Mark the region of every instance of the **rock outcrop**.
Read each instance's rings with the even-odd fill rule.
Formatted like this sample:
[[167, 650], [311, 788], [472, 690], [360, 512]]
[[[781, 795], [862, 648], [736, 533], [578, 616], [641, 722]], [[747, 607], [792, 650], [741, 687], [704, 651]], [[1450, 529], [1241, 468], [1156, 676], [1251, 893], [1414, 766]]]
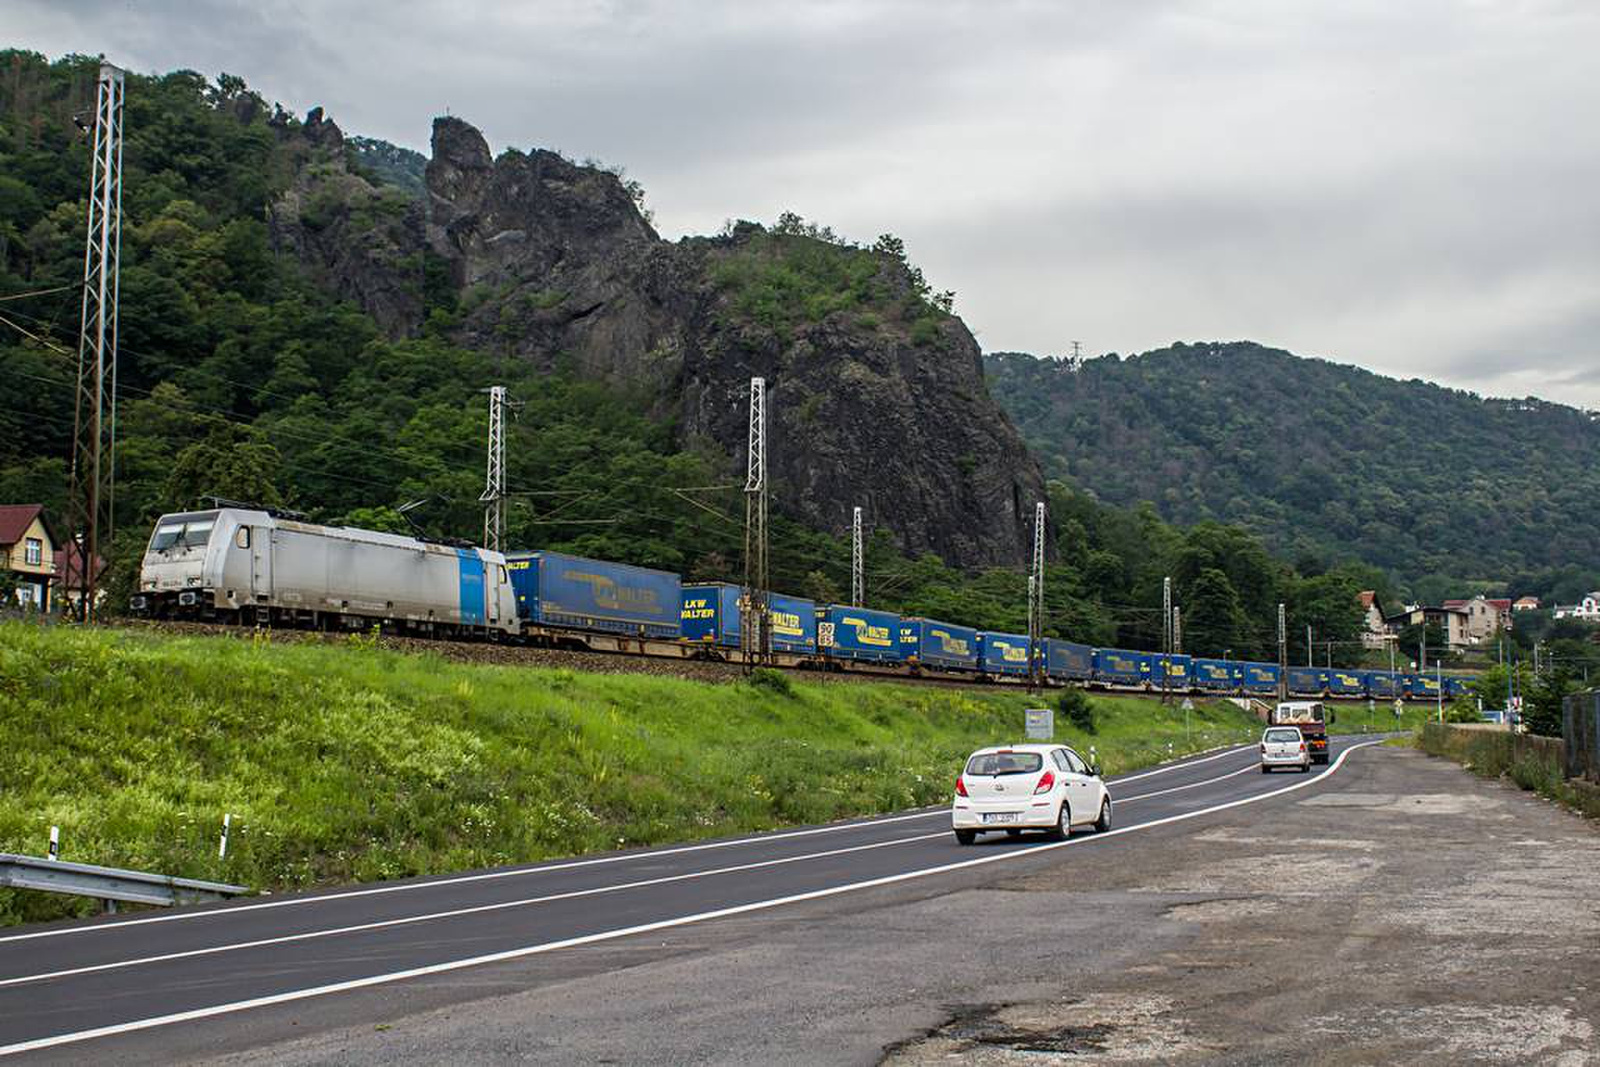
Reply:
[[[776, 506], [815, 527], [845, 532], [856, 504], [911, 552], [931, 551], [961, 567], [1023, 563], [1029, 555], [1033, 503], [1043, 497], [1043, 477], [1013, 426], [988, 395], [978, 345], [960, 320], [929, 305], [900, 258], [743, 223], [722, 237], [661, 241], [619, 174], [574, 163], [551, 151], [506, 151], [495, 159], [479, 131], [457, 118], [436, 119], [424, 201], [400, 211], [390, 200], [399, 191], [352, 174], [326, 151], [327, 119], [300, 128], [323, 163], [306, 167], [274, 213], [274, 232], [326, 285], [364, 306], [393, 337], [416, 332], [424, 316], [424, 264], [432, 263], [456, 296], [456, 336], [463, 345], [493, 346], [544, 367], [564, 366], [644, 392], [684, 436], [719, 442], [734, 469], [743, 460], [749, 378], [768, 379], [771, 463]], [[817, 286], [817, 306], [764, 301], [769, 271], [790, 261]], [[847, 269], [854, 287], [847, 299], [829, 300], [834, 269]]]

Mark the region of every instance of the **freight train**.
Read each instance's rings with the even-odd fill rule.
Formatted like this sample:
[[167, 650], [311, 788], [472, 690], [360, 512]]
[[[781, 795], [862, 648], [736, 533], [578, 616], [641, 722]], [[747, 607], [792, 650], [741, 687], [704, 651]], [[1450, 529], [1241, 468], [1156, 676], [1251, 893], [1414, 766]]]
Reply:
[[[167, 515], [158, 520], [142, 563], [139, 589], [130, 604], [136, 613], [253, 625], [362, 630], [376, 626], [401, 635], [489, 640], [741, 663], [745, 636], [740, 587], [727, 583], [685, 583], [675, 573], [545, 551], [503, 553], [402, 535], [314, 524], [267, 510], [228, 507]], [[1004, 682], [1026, 681], [1034, 665], [1028, 637], [883, 611], [770, 594], [770, 649], [778, 666]], [[1075, 684], [1112, 689], [1274, 697], [1280, 692], [1278, 664], [1106, 648], [1049, 638], [1038, 651], [1042, 676], [1051, 684]], [[1343, 668], [1290, 667], [1282, 675], [1288, 694], [1313, 698], [1432, 699], [1463, 694], [1469, 678]]]

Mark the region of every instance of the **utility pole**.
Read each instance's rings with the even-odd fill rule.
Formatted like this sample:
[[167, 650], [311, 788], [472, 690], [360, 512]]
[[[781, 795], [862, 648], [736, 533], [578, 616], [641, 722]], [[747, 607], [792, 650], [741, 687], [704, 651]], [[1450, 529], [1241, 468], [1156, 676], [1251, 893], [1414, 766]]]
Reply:
[[1043, 650], [1044, 578], [1046, 507], [1044, 501], [1036, 503], [1032, 564], [1032, 568], [1029, 580], [1029, 597], [1028, 614], [1030, 659], [1029, 663], [1030, 685], [1035, 688], [1042, 684], [1044, 654]]
[[485, 489], [479, 498], [485, 507], [483, 545], [490, 551], [503, 552], [505, 500], [504, 414], [506, 403], [506, 387], [497, 384], [486, 390], [489, 395], [489, 422]]
[[1280, 602], [1278, 606], [1278, 631], [1279, 659], [1278, 698], [1281, 702], [1287, 698], [1287, 639], [1286, 608], [1284, 603]]
[[74, 428], [69, 487], [69, 545], [79, 553], [79, 615], [86, 623], [94, 618], [97, 580], [96, 567], [102, 544], [110, 544], [114, 534], [114, 510], [117, 366], [124, 83], [122, 70], [103, 61], [100, 69], [93, 136], [93, 158], [86, 232]]
[[768, 663], [771, 648], [768, 603], [767, 448], [766, 387], [765, 378], [752, 377], [750, 384], [750, 405], [747, 462], [745, 542], [745, 564], [741, 634], [741, 648], [746, 669], [758, 663]]
[[1314, 666], [1313, 657], [1313, 651], [1312, 628], [1311, 624], [1307, 622], [1306, 631], [1306, 640], [1307, 664], [1308, 668]]
[[1167, 704], [1171, 701], [1168, 679], [1168, 670], [1173, 643], [1173, 614], [1172, 581], [1169, 575], [1163, 579], [1163, 603], [1162, 614], [1163, 624], [1161, 666], [1161, 703]]
[[1072, 358], [1075, 363], [1081, 360], [1081, 343], [1075, 340], [1071, 342], [1072, 348]]
[[856, 607], [864, 607], [865, 592], [864, 587], [864, 559], [862, 509], [859, 505], [853, 508], [852, 531], [851, 598], [851, 604]]

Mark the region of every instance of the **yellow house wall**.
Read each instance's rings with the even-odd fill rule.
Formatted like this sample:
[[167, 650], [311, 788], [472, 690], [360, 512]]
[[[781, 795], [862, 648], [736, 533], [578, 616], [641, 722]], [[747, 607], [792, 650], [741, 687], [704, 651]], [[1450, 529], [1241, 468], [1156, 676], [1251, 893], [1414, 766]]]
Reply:
[[[55, 575], [55, 560], [53, 543], [40, 520], [36, 517], [21, 537], [11, 548], [5, 562], [7, 568], [18, 573], [48, 577]], [[26, 563], [26, 543], [29, 538], [35, 538], [41, 541], [41, 561], [37, 566]]]

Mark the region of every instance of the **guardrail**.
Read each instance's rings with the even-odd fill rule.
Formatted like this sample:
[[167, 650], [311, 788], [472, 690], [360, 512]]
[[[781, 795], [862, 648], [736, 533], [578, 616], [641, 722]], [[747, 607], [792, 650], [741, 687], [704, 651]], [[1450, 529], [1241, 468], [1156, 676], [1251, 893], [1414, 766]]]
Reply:
[[0, 853], [0, 885], [97, 898], [105, 902], [108, 911], [115, 911], [115, 901], [163, 906], [219, 901], [252, 892], [247, 887], [36, 857]]

